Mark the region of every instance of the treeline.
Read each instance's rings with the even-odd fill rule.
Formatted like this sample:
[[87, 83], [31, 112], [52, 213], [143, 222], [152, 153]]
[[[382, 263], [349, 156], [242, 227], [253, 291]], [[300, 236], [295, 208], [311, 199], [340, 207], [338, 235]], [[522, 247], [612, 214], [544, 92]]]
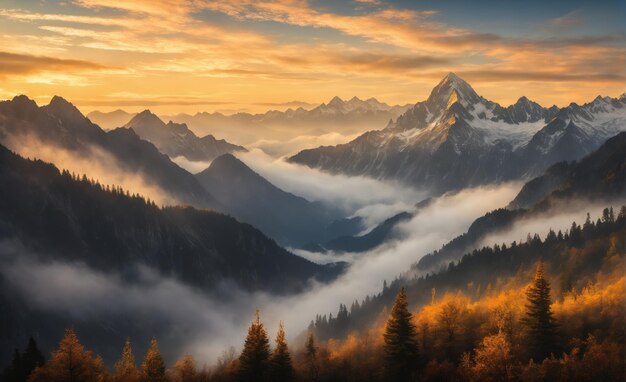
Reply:
[[[581, 226], [574, 222], [566, 232], [551, 232], [543, 239], [531, 234], [524, 243], [503, 244], [474, 251], [438, 274], [395, 280], [378, 295], [348, 308], [342, 303], [338, 314], [325, 324], [330, 328], [341, 328], [343, 336], [323, 338], [318, 332], [320, 328], [314, 321], [304, 340], [292, 349], [288, 346], [282, 324], [278, 328], [273, 347], [258, 312], [251, 324], [241, 353], [237, 355], [232, 348], [225, 352], [213, 367], [199, 367], [189, 354], [167, 369], [155, 339], [140, 365], [136, 364], [130, 341], [126, 342], [112, 372], [107, 370], [102, 359], [83, 347], [72, 329], [68, 330], [49, 360], [45, 362], [32, 339], [24, 352], [16, 351], [14, 359], [3, 375], [5, 381], [314, 381], [620, 381], [625, 377], [626, 301], [624, 266], [624, 245], [626, 238], [626, 207], [622, 207], [617, 215], [608, 207], [596, 222], [589, 217]], [[377, 311], [370, 323], [354, 329], [355, 320], [365, 309]], [[390, 309], [375, 303], [392, 295]]]
[[351, 302], [349, 310], [345, 304], [341, 304], [337, 313], [318, 314], [308, 328], [315, 333], [316, 337], [324, 340], [345, 338], [350, 332], [365, 330], [381, 318], [380, 314], [383, 309], [392, 305], [395, 297], [401, 286], [404, 286], [412, 306], [417, 307], [432, 301], [433, 294], [441, 294], [451, 291], [471, 289], [468, 293], [472, 298], [479, 298], [500, 288], [502, 284], [512, 278], [528, 276], [518, 274], [524, 269], [528, 275], [529, 269], [541, 258], [556, 276], [556, 292], [560, 296], [575, 289], [579, 291], [585, 287], [594, 273], [604, 265], [604, 255], [614, 243], [616, 235], [623, 235], [626, 225], [626, 207], [622, 206], [617, 214], [612, 207], [604, 208], [601, 216], [594, 221], [588, 213], [583, 225], [573, 222], [568, 230], [555, 232], [551, 228], [543, 241], [538, 234], [528, 234], [525, 241], [498, 244], [477, 249], [465, 255], [457, 262], [450, 262], [445, 270], [420, 276], [412, 271], [388, 283], [384, 280], [381, 293], [366, 296], [363, 300]]

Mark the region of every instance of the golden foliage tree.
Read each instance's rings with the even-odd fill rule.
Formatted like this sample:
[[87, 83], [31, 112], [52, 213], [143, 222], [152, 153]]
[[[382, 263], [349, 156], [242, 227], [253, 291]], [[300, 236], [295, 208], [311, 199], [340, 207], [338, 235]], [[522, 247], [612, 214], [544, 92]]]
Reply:
[[99, 357], [94, 357], [92, 351], [86, 351], [84, 347], [79, 341], [75, 332], [72, 328], [69, 328], [60, 342], [58, 348], [53, 352], [49, 361], [41, 367], [35, 368], [28, 381], [35, 382], [84, 382], [103, 381], [106, 377], [106, 373], [102, 359]]
[[196, 363], [192, 355], [186, 354], [185, 356], [176, 362], [173, 369], [174, 379], [177, 382], [192, 382], [196, 380], [197, 372], [196, 367]]
[[485, 337], [475, 351], [475, 355], [472, 361], [468, 355], [464, 355], [462, 365], [466, 369], [465, 373], [471, 380], [476, 381], [494, 382], [501, 381], [510, 381], [514, 379], [515, 375], [515, 363], [511, 351], [510, 345], [504, 333], [501, 332], [495, 335]]
[[294, 372], [291, 358], [285, 336], [284, 327], [282, 321], [280, 323], [275, 341], [276, 345], [270, 360], [270, 379], [274, 382], [292, 381], [294, 378]]
[[115, 374], [113, 376], [113, 380], [117, 382], [136, 382], [141, 380], [141, 374], [136, 365], [134, 356], [131, 345], [130, 338], [127, 338], [123, 348], [122, 353], [120, 359], [116, 362], [114, 366], [115, 370]]
[[151, 344], [144, 358], [142, 365], [142, 372], [144, 381], [149, 382], [162, 382], [166, 381], [165, 370], [166, 370], [164, 362], [159, 350], [157, 340], [152, 338]]

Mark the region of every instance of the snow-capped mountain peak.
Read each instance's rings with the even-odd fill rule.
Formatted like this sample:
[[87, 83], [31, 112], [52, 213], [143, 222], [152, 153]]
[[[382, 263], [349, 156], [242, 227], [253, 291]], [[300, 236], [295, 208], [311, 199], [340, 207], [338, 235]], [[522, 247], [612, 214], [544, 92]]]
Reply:
[[455, 102], [460, 102], [465, 106], [479, 102], [480, 98], [474, 90], [469, 84], [454, 73], [448, 73], [432, 91], [427, 101], [428, 105], [443, 104], [447, 105], [451, 104], [449, 101], [452, 96], [456, 98]]

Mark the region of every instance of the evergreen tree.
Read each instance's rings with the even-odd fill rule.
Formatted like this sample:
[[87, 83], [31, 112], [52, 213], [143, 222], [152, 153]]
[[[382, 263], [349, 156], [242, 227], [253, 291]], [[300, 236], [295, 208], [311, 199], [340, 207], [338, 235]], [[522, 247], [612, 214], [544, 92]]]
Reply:
[[290, 355], [285, 337], [284, 327], [282, 321], [279, 324], [278, 332], [275, 340], [276, 346], [272, 354], [270, 361], [270, 378], [272, 382], [291, 381], [294, 379], [294, 372]]
[[33, 337], [30, 337], [28, 343], [27, 347], [22, 356], [22, 363], [21, 367], [23, 375], [25, 380], [35, 368], [39, 367], [44, 365], [45, 361], [44, 357], [37, 345]]
[[241, 381], [261, 381], [266, 379], [270, 352], [269, 340], [264, 327], [260, 321], [259, 312], [257, 309], [255, 319], [249, 328], [247, 337], [245, 341], [244, 348], [239, 359], [239, 376]]
[[146, 382], [161, 382], [166, 381], [165, 372], [166, 368], [162, 357], [158, 348], [157, 340], [153, 338], [150, 347], [147, 352], [144, 359], [142, 364], [143, 378]]
[[398, 294], [390, 315], [387, 321], [384, 334], [385, 367], [388, 379], [399, 381], [407, 380], [413, 376], [417, 369], [418, 365], [418, 354], [417, 331], [412, 319], [412, 315], [409, 311], [405, 291], [403, 287]]
[[83, 346], [79, 341], [74, 330], [70, 328], [66, 330], [63, 339], [60, 341], [58, 349], [52, 353], [51, 359], [44, 365], [35, 369], [28, 380], [34, 382], [88, 382], [105, 380], [106, 374], [101, 357], [94, 358], [91, 351], [86, 351]]
[[317, 360], [317, 349], [315, 345], [314, 337], [312, 332], [309, 332], [305, 346], [305, 358], [308, 369], [310, 381], [314, 382], [318, 381], [319, 377], [319, 370]]
[[31, 336], [25, 350], [22, 354], [18, 349], [15, 349], [11, 364], [5, 369], [1, 377], [2, 382], [24, 382], [35, 368], [42, 366], [44, 363], [44, 358], [35, 341]]
[[131, 345], [130, 339], [127, 338], [124, 346], [122, 352], [120, 359], [115, 363], [115, 373], [113, 377], [114, 381], [125, 382], [133, 382], [141, 380], [141, 374], [137, 368], [135, 362], [135, 360]]
[[527, 330], [526, 334], [530, 356], [538, 363], [547, 357], [556, 350], [556, 326], [551, 309], [551, 302], [550, 295], [551, 289], [549, 281], [545, 278], [543, 261], [540, 261], [535, 273], [534, 278], [532, 282], [527, 289], [526, 293], [527, 301], [525, 315], [522, 320]]

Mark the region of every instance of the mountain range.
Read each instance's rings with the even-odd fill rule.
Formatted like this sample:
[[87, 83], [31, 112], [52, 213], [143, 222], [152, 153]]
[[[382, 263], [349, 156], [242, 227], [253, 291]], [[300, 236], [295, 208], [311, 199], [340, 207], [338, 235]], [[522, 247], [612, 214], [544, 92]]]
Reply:
[[244, 147], [231, 144], [223, 140], [217, 140], [214, 136], [210, 134], [200, 138], [189, 129], [185, 123], [175, 123], [170, 121], [166, 124], [157, 116], [148, 110], [144, 111], [135, 115], [123, 127], [132, 129], [142, 138], [154, 144], [162, 153], [166, 154], [173, 159], [181, 156], [191, 161], [210, 161], [223, 154], [241, 151], [247, 151]]
[[451, 190], [509, 180], [530, 178], [540, 174], [548, 167], [556, 162], [581, 158], [598, 147], [608, 138], [626, 129], [626, 98], [597, 97], [593, 102], [582, 105], [572, 104], [560, 109], [555, 106], [546, 108], [522, 96], [514, 105], [505, 107], [479, 96], [469, 84], [453, 73], [449, 73], [432, 91], [427, 100], [417, 103], [383, 129], [366, 132], [349, 143], [304, 150], [289, 158], [289, 162], [301, 164], [331, 172], [352, 175], [362, 175], [383, 179], [392, 179], [439, 194]]
[[0, 102], [0, 142], [17, 152], [28, 147], [33, 139], [45, 146], [69, 151], [82, 158], [93, 158], [92, 151], [102, 151], [111, 156], [114, 163], [102, 163], [103, 166], [119, 167], [129, 174], [140, 176], [149, 184], [156, 186], [173, 197], [182, 204], [190, 204], [198, 207], [220, 209], [219, 202], [200, 185], [194, 176], [171, 161], [169, 157], [161, 152], [152, 144], [140, 138], [131, 128], [119, 128], [106, 132], [81, 114], [75, 106], [61, 97], [55, 96], [48, 105], [39, 107], [34, 101], [25, 96], [17, 96], [11, 100]]
[[407, 109], [409, 105], [397, 105], [391, 106], [372, 98], [365, 100], [354, 97], [349, 100], [344, 100], [336, 96], [329, 101], [309, 110], [300, 107], [295, 109], [290, 108], [285, 111], [272, 110], [261, 114], [239, 113], [227, 116], [220, 113], [211, 113], [203, 112], [192, 115], [186, 114], [173, 115], [165, 117], [179, 123], [186, 123], [199, 134], [206, 134], [210, 133], [224, 137], [230, 141], [246, 145], [261, 140], [288, 140], [301, 135], [319, 135], [336, 132], [346, 135], [358, 133], [383, 125], [391, 119], [396, 118]]

